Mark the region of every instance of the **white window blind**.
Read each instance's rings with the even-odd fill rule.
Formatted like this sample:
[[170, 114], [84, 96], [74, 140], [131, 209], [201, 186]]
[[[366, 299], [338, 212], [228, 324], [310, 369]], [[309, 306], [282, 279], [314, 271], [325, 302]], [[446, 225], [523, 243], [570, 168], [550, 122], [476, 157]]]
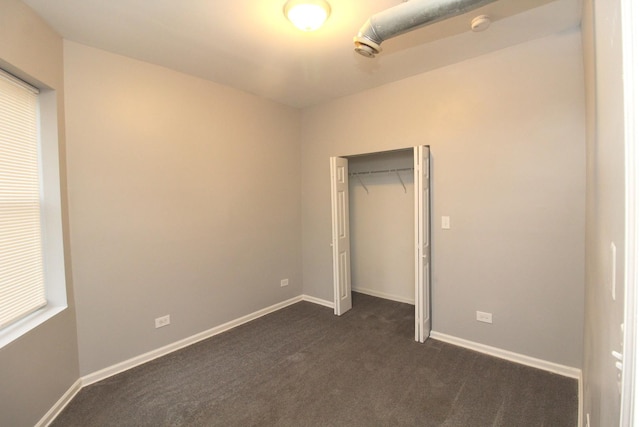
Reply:
[[38, 137], [38, 93], [36, 89], [0, 70], [0, 328], [9, 324], [46, 305], [43, 266], [42, 239], [41, 235], [40, 176]]

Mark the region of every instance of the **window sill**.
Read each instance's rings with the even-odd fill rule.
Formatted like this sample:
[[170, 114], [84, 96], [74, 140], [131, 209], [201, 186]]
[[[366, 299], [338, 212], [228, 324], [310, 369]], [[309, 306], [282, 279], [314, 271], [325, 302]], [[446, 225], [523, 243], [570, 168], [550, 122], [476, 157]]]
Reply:
[[67, 306], [53, 305], [49, 304], [18, 321], [0, 330], [0, 350], [4, 347], [40, 325], [53, 317], [67, 308]]

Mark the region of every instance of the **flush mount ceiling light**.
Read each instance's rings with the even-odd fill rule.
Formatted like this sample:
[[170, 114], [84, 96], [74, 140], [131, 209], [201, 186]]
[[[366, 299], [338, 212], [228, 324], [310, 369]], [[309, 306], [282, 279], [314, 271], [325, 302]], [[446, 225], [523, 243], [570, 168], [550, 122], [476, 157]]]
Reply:
[[329, 3], [324, 0], [288, 0], [284, 6], [284, 13], [288, 20], [292, 22], [296, 27], [303, 31], [314, 31], [320, 28], [329, 16], [331, 11]]

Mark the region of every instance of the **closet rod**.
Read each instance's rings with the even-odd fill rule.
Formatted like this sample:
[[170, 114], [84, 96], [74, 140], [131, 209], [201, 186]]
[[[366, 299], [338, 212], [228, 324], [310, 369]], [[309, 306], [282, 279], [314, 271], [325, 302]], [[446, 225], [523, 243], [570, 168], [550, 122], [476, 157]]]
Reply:
[[368, 175], [386, 173], [396, 173], [408, 171], [414, 171], [414, 168], [401, 168], [397, 169], [392, 169], [378, 170], [372, 171], [354, 172], [350, 172], [349, 175], [350, 176]]

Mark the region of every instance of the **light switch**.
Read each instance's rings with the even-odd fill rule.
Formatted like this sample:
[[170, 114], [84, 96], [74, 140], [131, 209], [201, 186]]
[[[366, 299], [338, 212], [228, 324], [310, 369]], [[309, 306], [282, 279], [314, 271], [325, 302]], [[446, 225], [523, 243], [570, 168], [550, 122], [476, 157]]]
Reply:
[[442, 216], [441, 219], [441, 228], [444, 229], [450, 229], [450, 217], [448, 216]]

